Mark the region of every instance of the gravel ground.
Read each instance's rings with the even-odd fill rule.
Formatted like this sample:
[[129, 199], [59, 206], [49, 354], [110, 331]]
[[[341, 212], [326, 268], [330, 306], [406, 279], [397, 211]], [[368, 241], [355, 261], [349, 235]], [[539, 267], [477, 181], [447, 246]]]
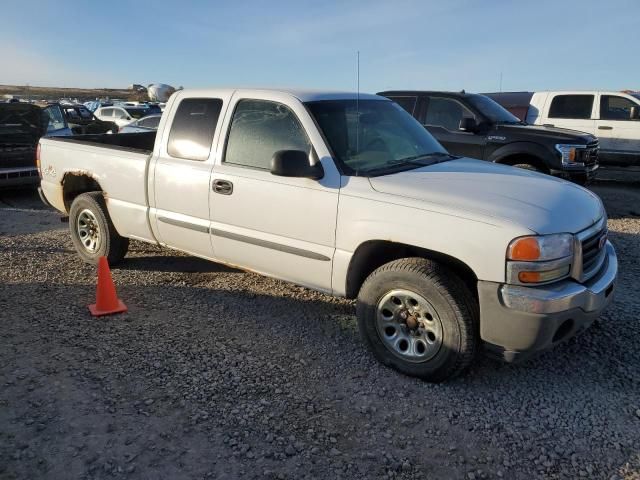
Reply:
[[612, 239], [618, 250], [621, 267], [616, 303], [585, 334], [525, 364], [514, 366], [481, 359], [467, 375], [443, 385], [426, 384], [380, 366], [365, 350], [357, 332], [353, 304], [286, 283], [235, 270], [140, 243], [133, 243], [128, 259], [112, 273], [129, 313], [103, 319], [90, 318], [86, 306], [94, 301], [95, 269], [80, 262], [59, 216], [43, 208], [32, 192], [0, 193], [0, 479], [197, 478], [402, 478], [505, 478], [509, 479], [566, 478], [640, 479], [640, 367], [637, 280], [640, 275], [640, 186], [611, 183], [594, 187], [607, 203]]

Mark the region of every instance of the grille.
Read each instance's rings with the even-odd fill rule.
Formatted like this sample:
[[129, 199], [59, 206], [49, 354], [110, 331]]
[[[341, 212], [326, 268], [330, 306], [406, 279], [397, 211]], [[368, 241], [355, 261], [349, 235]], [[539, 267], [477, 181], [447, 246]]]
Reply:
[[580, 149], [577, 151], [579, 156], [580, 157], [576, 160], [585, 164], [585, 166], [592, 166], [598, 162], [599, 142], [596, 141], [588, 144], [585, 149]]
[[25, 169], [21, 170], [17, 170], [7, 171], [4, 172], [0, 171], [0, 180], [6, 180], [19, 178], [32, 177], [37, 177], [38, 173], [37, 169]]
[[604, 263], [606, 253], [605, 242], [602, 240], [607, 234], [606, 222], [602, 221], [598, 224], [602, 226], [594, 231], [587, 231], [586, 236], [581, 239], [582, 263], [582, 281], [587, 280], [597, 273]]

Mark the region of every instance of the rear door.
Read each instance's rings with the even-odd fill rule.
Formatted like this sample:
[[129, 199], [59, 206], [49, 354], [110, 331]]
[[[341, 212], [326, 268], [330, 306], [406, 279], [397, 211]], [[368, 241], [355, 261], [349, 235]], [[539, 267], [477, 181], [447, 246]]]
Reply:
[[570, 129], [589, 133], [597, 136], [595, 125], [595, 94], [551, 94], [545, 107], [547, 110], [546, 119], [544, 124], [557, 127]]
[[478, 125], [481, 121], [471, 110], [458, 100], [450, 97], [440, 96], [430, 96], [422, 98], [418, 113], [415, 115], [420, 122], [446, 149], [451, 154], [473, 158], [483, 159], [486, 136], [482, 134], [459, 130], [460, 121], [464, 118], [473, 118]]
[[632, 100], [620, 95], [600, 94], [598, 104], [599, 110], [596, 121], [597, 133], [600, 143], [600, 158], [603, 163], [622, 165], [640, 165], [640, 120], [631, 118], [631, 107], [640, 108], [639, 104]]
[[[247, 93], [234, 97], [229, 107], [224, 127], [227, 138], [219, 141], [220, 158], [213, 170], [212, 181], [213, 193], [210, 202], [212, 237], [216, 258], [228, 263], [325, 291], [331, 291], [332, 260], [335, 249], [335, 233], [340, 177], [313, 121], [303, 105], [291, 96], [275, 92], [260, 92], [259, 98], [253, 98]], [[271, 159], [276, 151], [289, 149], [307, 151], [311, 162], [316, 155], [322, 162], [326, 174], [319, 180], [273, 176], [270, 171]], [[312, 145], [320, 147], [316, 152]]]
[[159, 239], [162, 244], [185, 251], [198, 256], [212, 257], [213, 253], [209, 233], [209, 209], [210, 177], [215, 156], [212, 152], [223, 107], [229, 99], [229, 95], [220, 95], [215, 98], [178, 96], [166, 122], [167, 127], [162, 130], [159, 149], [152, 174], [153, 182], [151, 218]]

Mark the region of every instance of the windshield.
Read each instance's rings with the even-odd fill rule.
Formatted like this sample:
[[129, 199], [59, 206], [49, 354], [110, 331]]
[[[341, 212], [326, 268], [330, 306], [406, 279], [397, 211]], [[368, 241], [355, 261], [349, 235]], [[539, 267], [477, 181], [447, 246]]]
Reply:
[[62, 111], [60, 107], [56, 105], [51, 105], [44, 109], [48, 117], [48, 121], [47, 132], [49, 132], [61, 129], [66, 128], [66, 123]]
[[428, 165], [450, 158], [442, 146], [409, 114], [399, 106], [391, 101], [375, 100], [333, 100], [310, 102], [306, 105], [322, 131], [343, 171], [346, 175], [370, 176]]
[[523, 122], [519, 119], [504, 108], [499, 104], [490, 98], [483, 95], [474, 94], [468, 96], [469, 102], [493, 123], [510, 123], [519, 124]]

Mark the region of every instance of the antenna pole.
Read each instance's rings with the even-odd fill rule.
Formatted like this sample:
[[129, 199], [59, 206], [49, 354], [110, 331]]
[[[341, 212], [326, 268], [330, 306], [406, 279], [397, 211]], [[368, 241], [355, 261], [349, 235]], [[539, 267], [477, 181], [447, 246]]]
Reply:
[[499, 91], [502, 92], [502, 86], [503, 74], [501, 70], [500, 74], [500, 78]]
[[360, 153], [359, 152], [359, 101], [360, 79], [360, 74], [359, 70], [360, 66], [360, 53], [361, 52], [357, 51], [357, 69], [356, 73], [357, 87], [356, 108], [357, 112], [356, 119], [357, 119], [356, 126], [356, 154]]

